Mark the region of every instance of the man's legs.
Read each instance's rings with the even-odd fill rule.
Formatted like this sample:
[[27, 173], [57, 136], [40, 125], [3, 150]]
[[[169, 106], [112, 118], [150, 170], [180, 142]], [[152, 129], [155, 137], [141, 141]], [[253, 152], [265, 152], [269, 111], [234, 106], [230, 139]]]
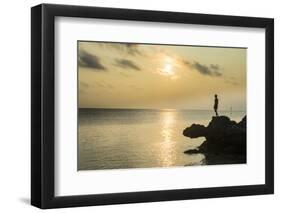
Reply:
[[216, 108], [214, 108], [216, 115], [217, 117], [218, 115], [218, 113]]

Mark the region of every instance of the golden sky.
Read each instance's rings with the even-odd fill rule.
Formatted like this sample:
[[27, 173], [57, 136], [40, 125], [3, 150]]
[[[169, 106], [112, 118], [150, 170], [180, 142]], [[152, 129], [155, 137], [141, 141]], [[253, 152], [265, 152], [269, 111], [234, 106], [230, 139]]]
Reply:
[[79, 108], [125, 108], [176, 109], [213, 109], [214, 94], [217, 94], [219, 99], [219, 109], [224, 110], [229, 110], [231, 106], [233, 110], [246, 110], [246, 57], [247, 49], [243, 48], [225, 48], [211, 47], [147, 44], [92, 42], [78, 41], [78, 64], [79, 86]]

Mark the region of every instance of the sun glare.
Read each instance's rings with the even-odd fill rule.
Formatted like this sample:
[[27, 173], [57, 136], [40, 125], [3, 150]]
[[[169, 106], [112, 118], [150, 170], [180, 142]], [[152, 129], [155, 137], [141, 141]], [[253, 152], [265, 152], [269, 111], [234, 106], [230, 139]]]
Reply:
[[162, 68], [163, 73], [169, 75], [173, 75], [174, 73], [173, 69], [171, 68], [173, 68], [171, 64], [165, 64], [163, 70]]
[[172, 59], [171, 58], [167, 58], [164, 60], [163, 67], [160, 69], [159, 70], [161, 75], [168, 76], [172, 77], [175, 76], [176, 73], [175, 72]]

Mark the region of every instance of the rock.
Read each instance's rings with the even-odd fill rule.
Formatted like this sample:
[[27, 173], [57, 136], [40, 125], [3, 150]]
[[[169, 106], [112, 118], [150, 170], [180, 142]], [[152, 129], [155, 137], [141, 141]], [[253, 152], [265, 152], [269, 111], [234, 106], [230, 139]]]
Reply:
[[246, 128], [246, 116], [243, 117], [243, 118], [238, 124], [239, 127], [247, 129]]
[[[230, 162], [234, 163], [236, 158], [239, 163], [246, 162], [246, 116], [238, 123], [229, 119], [227, 116], [216, 116], [218, 117], [213, 117], [207, 127], [199, 124], [193, 124], [189, 127], [188, 127], [183, 131], [183, 135], [190, 138], [205, 137], [206, 139], [197, 149], [193, 150], [188, 150], [184, 153], [191, 154], [200, 153], [204, 154], [206, 158], [209, 156], [219, 156], [219, 160], [224, 158], [221, 156], [231, 156]], [[226, 158], [225, 161], [229, 161]]]
[[183, 135], [187, 136], [191, 138], [195, 138], [205, 136], [207, 132], [206, 133], [207, 129], [205, 126], [197, 124], [192, 124], [191, 127], [187, 128], [183, 131]]
[[199, 150], [200, 149], [192, 149], [184, 151], [185, 154], [196, 154], [200, 153]]

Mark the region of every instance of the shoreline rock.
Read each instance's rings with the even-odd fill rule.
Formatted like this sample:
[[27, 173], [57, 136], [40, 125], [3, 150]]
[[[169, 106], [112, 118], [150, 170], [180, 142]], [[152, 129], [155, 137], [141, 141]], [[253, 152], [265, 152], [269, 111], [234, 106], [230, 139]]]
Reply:
[[214, 116], [206, 128], [204, 125], [197, 124], [193, 124], [189, 127], [188, 127], [183, 131], [183, 135], [190, 138], [205, 137], [206, 140], [196, 149], [188, 150], [183, 153], [190, 154], [196, 154], [200, 153], [205, 155], [206, 160], [206, 164], [216, 164], [239, 163], [246, 163], [246, 116], [239, 122], [232, 121], [229, 117], [225, 116]]

